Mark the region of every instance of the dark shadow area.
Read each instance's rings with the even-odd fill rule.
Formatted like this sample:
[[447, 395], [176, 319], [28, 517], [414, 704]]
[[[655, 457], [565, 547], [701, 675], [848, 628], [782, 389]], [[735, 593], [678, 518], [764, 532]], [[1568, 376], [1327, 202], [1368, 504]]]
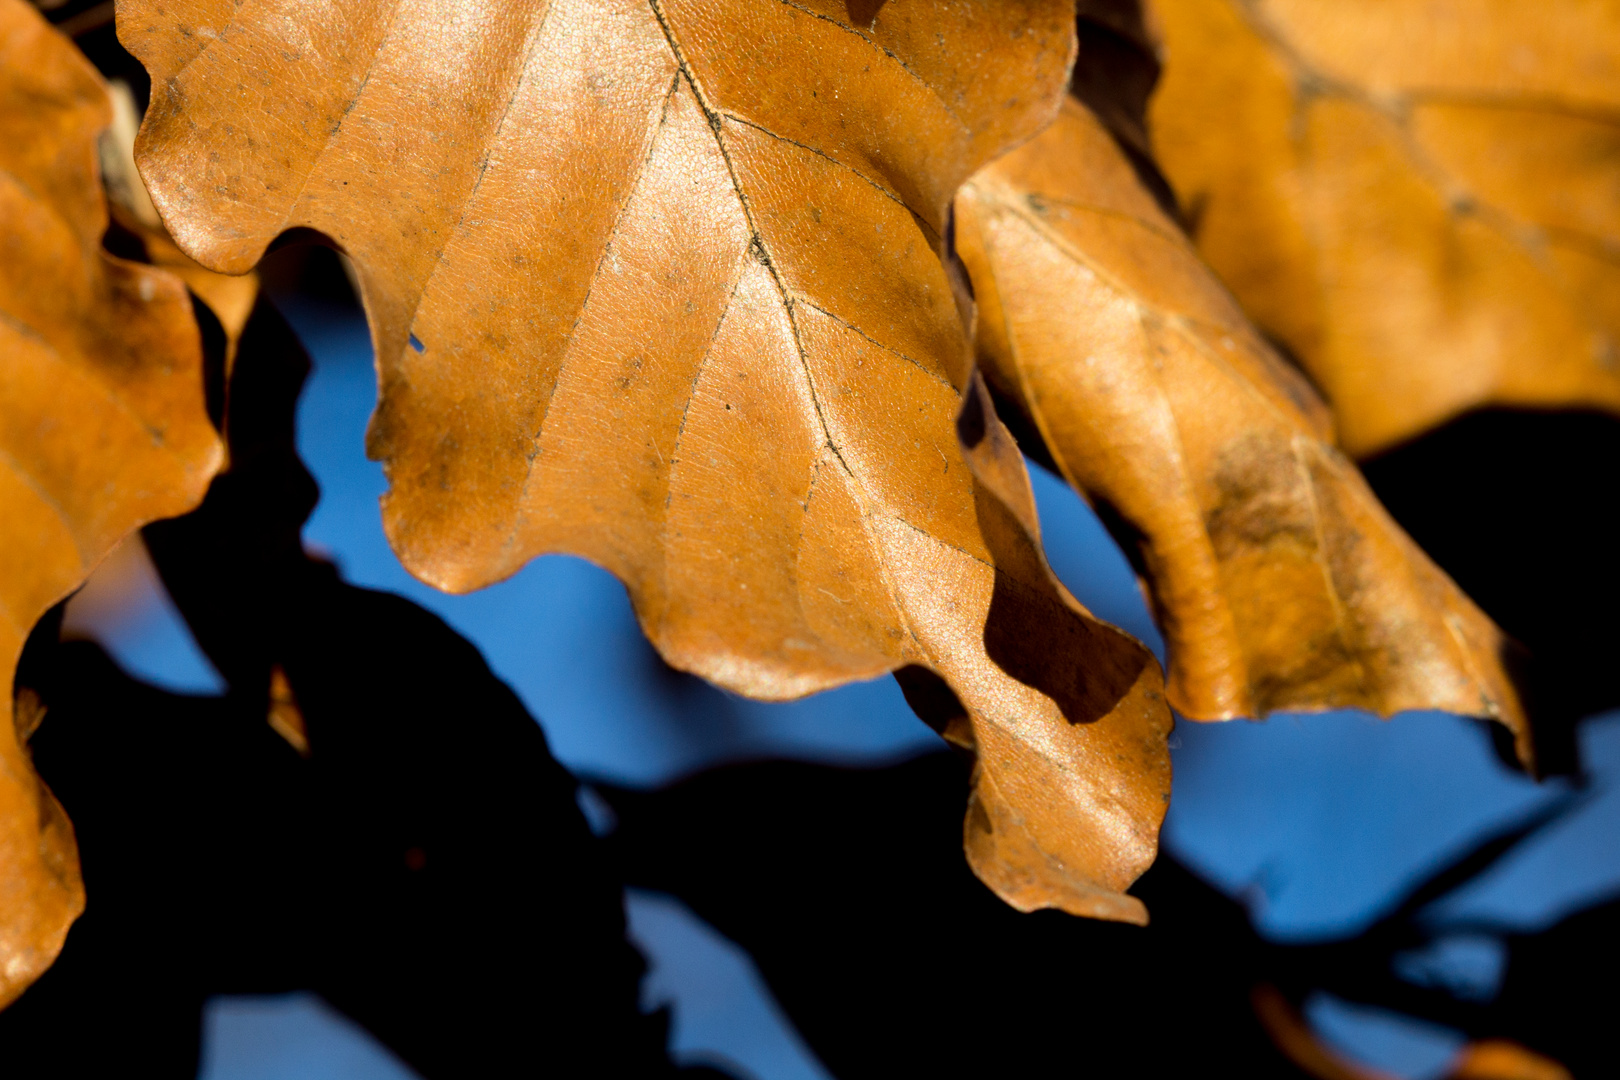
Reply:
[[[1275, 982], [1296, 1002], [1320, 988], [1346, 1000], [1377, 1006], [1456, 1028], [1476, 1040], [1510, 1040], [1564, 1064], [1578, 1078], [1612, 1076], [1620, 1065], [1620, 1055], [1607, 1024], [1620, 1004], [1620, 995], [1610, 974], [1620, 959], [1620, 897], [1572, 914], [1544, 932], [1528, 934], [1493, 925], [1437, 918], [1432, 913], [1434, 905], [1475, 880], [1521, 844], [1580, 804], [1579, 796], [1555, 802], [1520, 823], [1484, 838], [1455, 860], [1440, 867], [1394, 903], [1390, 912], [1354, 938], [1276, 949]], [[1412, 981], [1401, 976], [1398, 960], [1458, 934], [1490, 938], [1505, 946], [1506, 961], [1499, 989], [1481, 998], [1435, 980]]]
[[1161, 71], [1156, 44], [1149, 33], [1140, 0], [1080, 0], [1077, 9], [1078, 56], [1071, 78], [1070, 93], [1089, 108], [1110, 132], [1145, 188], [1173, 221], [1183, 222], [1174, 193], [1155, 162], [1147, 130], [1146, 111]]
[[1613, 1076], [1620, 1068], [1610, 1026], [1618, 1010], [1613, 973], [1620, 962], [1620, 902], [1619, 898], [1574, 914], [1539, 935], [1507, 936], [1508, 956], [1505, 982], [1501, 994], [1487, 1008], [1482, 1028], [1502, 1031], [1506, 1036], [1540, 1049], [1568, 1066], [1577, 1078]]
[[[1131, 891], [1148, 903], [1153, 923], [1145, 929], [1042, 912], [1021, 916], [974, 879], [963, 858], [958, 814], [967, 796], [970, 766], [956, 755], [941, 752], [888, 768], [846, 769], [784, 761], [723, 767], [652, 793], [598, 787], [618, 816], [612, 846], [630, 885], [674, 894], [752, 954], [775, 995], [817, 1055], [840, 1080], [902, 1076], [954, 1077], [1075, 1075], [1189, 1077], [1221, 1072], [1251, 1078], [1307, 1076], [1274, 1045], [1256, 1011], [1256, 989], [1299, 1008], [1317, 990], [1452, 1026], [1477, 1039], [1510, 1039], [1570, 1065], [1577, 1077], [1611, 1076], [1620, 1060], [1601, 1018], [1613, 1015], [1619, 997], [1607, 975], [1615, 961], [1620, 902], [1594, 907], [1537, 936], [1434, 922], [1433, 904], [1471, 881], [1569, 807], [1566, 803], [1479, 844], [1414, 887], [1382, 921], [1355, 938], [1302, 946], [1270, 945], [1255, 934], [1243, 909], [1165, 854]], [[1413, 985], [1396, 976], [1398, 956], [1461, 930], [1491, 933], [1509, 947], [1505, 981], [1493, 1001], [1464, 1001], [1446, 989]]]
[[933, 754], [890, 768], [855, 770], [788, 762], [732, 765], [653, 793], [601, 789], [619, 816], [612, 842], [631, 885], [673, 893], [752, 954], [775, 995], [818, 1056], [840, 1080], [865, 1078], [1077, 1075], [1166, 1077], [1204, 1075], [1212, 1062], [1247, 1078], [1303, 1076], [1271, 1046], [1248, 1005], [1250, 989], [1262, 976], [1260, 947], [1240, 908], [1165, 858], [1133, 889], [1153, 910], [1150, 929], [1078, 919], [1051, 910], [1024, 916], [1005, 905], [974, 877], [962, 855], [961, 813], [968, 793], [969, 766], [953, 754]]
[[1620, 651], [1620, 576], [1612, 479], [1620, 462], [1620, 419], [1593, 412], [1540, 412], [1493, 409], [1472, 413], [1362, 464], [1363, 473], [1388, 511], [1461, 588], [1526, 649], [1527, 656], [1513, 659], [1530, 699], [1543, 771], [1554, 774], [1579, 772], [1575, 732], [1577, 721], [1620, 704], [1620, 688], [1609, 665]]
[[41, 12], [57, 29], [68, 36], [108, 80], [120, 80], [129, 85], [138, 113], [143, 113], [150, 99], [151, 79], [142, 65], [119, 42], [114, 25], [115, 3], [111, 0], [66, 0]]
[[232, 375], [226, 423], [232, 463], [192, 515], [148, 527], [146, 541], [170, 595], [230, 687], [224, 698], [191, 698], [163, 692], [124, 676], [98, 646], [35, 634], [20, 673], [46, 702], [45, 718], [30, 742], [37, 767], [69, 811], [79, 839], [89, 904], [55, 966], [0, 1018], [7, 1077], [124, 1075], [195, 1076], [203, 1000], [213, 994], [312, 989], [368, 1029], [425, 1077], [540, 1075], [672, 1076], [664, 1050], [666, 1017], [638, 1012], [642, 957], [626, 942], [621, 887], [577, 806], [575, 781], [551, 756], [540, 728], [472, 646], [435, 616], [398, 597], [344, 585], [332, 567], [304, 555], [298, 533], [319, 492], [293, 450], [293, 411], [309, 362], [279, 315], [262, 301], [245, 334]]
[[287, 230], [277, 237], [256, 269], [263, 291], [274, 299], [296, 298], [360, 312], [361, 304], [353, 283], [344, 268], [339, 254], [324, 235], [314, 230], [301, 227]]

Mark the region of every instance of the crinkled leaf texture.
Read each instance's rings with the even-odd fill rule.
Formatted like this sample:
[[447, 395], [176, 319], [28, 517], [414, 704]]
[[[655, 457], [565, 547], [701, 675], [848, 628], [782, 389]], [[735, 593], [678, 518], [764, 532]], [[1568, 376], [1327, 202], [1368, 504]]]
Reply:
[[213, 270], [246, 272], [280, 231], [300, 225], [322, 231], [353, 258], [372, 325], [381, 383], [369, 444], [391, 478], [382, 512], [393, 545], [410, 571], [443, 589], [470, 590], [511, 574], [538, 553], [571, 552], [611, 569], [627, 586], [645, 632], [670, 663], [752, 697], [784, 699], [906, 667], [936, 672], [966, 711], [953, 737], [976, 748], [980, 767], [966, 841], [973, 865], [1012, 904], [1134, 920], [1143, 912], [1122, 890], [1151, 860], [1168, 791], [1167, 715], [1158, 667], [1138, 643], [1089, 617], [1052, 579], [1037, 544], [1022, 461], [992, 413], [978, 412], [966, 456], [953, 426], [972, 361], [940, 250], [953, 191], [977, 167], [1050, 121], [1073, 61], [1073, 4], [1059, 0], [892, 1], [852, 24], [844, 0], [540, 0], [490, 5], [454, 0], [309, 5], [281, 0], [119, 0], [119, 36], [152, 72], [155, 90], [136, 153], [156, 204], [181, 247]]
[[1188, 213], [1199, 249], [1260, 326], [1291, 349], [1332, 404], [1343, 448], [1358, 457], [1374, 454], [1467, 410], [1488, 405], [1620, 409], [1620, 5], [1582, 0], [1368, 0], [1151, 0], [1164, 36], [1164, 75], [1150, 112], [1154, 150]]
[[84, 901], [72, 828], [56, 800], [33, 770], [24, 740], [39, 718], [32, 695], [14, 717], [14, 672], [26, 638], [39, 616], [78, 585], [119, 539], [146, 521], [186, 511], [199, 501], [221, 458], [221, 447], [204, 409], [199, 336], [184, 285], [170, 273], [109, 258], [99, 246], [108, 221], [97, 170], [97, 135], [111, 117], [104, 85], [76, 49], [22, 0], [0, 0], [0, 679], [0, 1007], [13, 1000], [52, 962]]
[[1532, 753], [1521, 704], [1502, 664], [1503, 635], [1387, 516], [1354, 466], [1333, 447], [1327, 412], [1305, 381], [1267, 346], [1140, 181], [1116, 143], [1085, 106], [1069, 98], [1053, 127], [974, 175], [957, 198], [957, 243], [980, 301], [979, 353], [986, 372], [1029, 418], [1065, 477], [1139, 537], [1141, 563], [1170, 654], [1169, 699], [1178, 710], [1200, 720], [1260, 715], [1273, 711], [1357, 707], [1387, 715], [1405, 709], [1438, 709], [1499, 719], [1514, 731], [1527, 764]]

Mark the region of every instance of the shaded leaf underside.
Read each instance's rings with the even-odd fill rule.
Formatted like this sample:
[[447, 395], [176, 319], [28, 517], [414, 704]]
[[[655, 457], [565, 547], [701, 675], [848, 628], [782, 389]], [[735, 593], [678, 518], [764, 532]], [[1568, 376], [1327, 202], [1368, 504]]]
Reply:
[[1114, 513], [1138, 537], [1148, 585], [1170, 654], [1169, 697], [1176, 709], [1199, 720], [1262, 715], [1271, 711], [1358, 707], [1387, 715], [1404, 709], [1438, 709], [1500, 719], [1516, 733], [1528, 763], [1530, 748], [1522, 708], [1502, 664], [1503, 635], [1388, 518], [1353, 465], [1332, 448], [1330, 421], [1311, 389], [1267, 347], [1142, 184], [1110, 136], [1084, 106], [1070, 99], [1048, 131], [974, 175], [958, 197], [958, 243], [981, 305], [980, 354], [987, 371], [1030, 417], [1069, 482]]

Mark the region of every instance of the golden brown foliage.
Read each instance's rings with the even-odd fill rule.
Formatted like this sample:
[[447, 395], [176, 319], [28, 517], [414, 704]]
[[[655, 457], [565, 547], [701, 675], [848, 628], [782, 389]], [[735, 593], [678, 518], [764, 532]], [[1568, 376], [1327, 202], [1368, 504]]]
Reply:
[[1141, 559], [1170, 655], [1169, 699], [1180, 712], [1200, 720], [1262, 715], [1270, 711], [1357, 707], [1383, 713], [1427, 707], [1498, 718], [1515, 730], [1527, 761], [1530, 749], [1522, 708], [1499, 659], [1504, 636], [1385, 514], [1354, 466], [1331, 446], [1331, 423], [1312, 389], [1266, 345], [1141, 183], [1109, 134], [1084, 106], [1070, 98], [1053, 127], [976, 174], [958, 195], [957, 243], [979, 298], [979, 353], [985, 372], [1029, 416], [1066, 480], [1115, 513], [1140, 540]]
[[1514, 1042], [1494, 1039], [1469, 1043], [1460, 1053], [1447, 1075], [1447, 1080], [1573, 1080], [1572, 1073], [1560, 1063]]
[[105, 87], [84, 58], [21, 0], [0, 0], [0, 386], [0, 632], [0, 983], [0, 1006], [14, 998], [51, 962], [84, 902], [72, 830], [58, 803], [32, 770], [25, 737], [39, 721], [36, 698], [24, 693], [13, 717], [13, 673], [27, 635], [42, 613], [78, 585], [121, 537], [144, 522], [195, 506], [220, 460], [220, 445], [204, 411], [198, 334], [184, 285], [169, 273], [111, 258], [99, 246], [108, 221], [96, 165], [96, 136], [111, 118]]
[[1191, 220], [1198, 247], [1260, 326], [1292, 349], [1333, 406], [1343, 448], [1357, 456], [1373, 454], [1468, 409], [1486, 405], [1620, 407], [1620, 6], [1574, 0], [1530, 5], [1511, 0], [1379, 0], [1349, 4], [1326, 0], [1151, 0], [1164, 36], [1165, 73], [1150, 114], [1154, 147]]
[[383, 513], [391, 542], [410, 571], [443, 589], [469, 590], [510, 575], [536, 554], [566, 551], [604, 565], [627, 585], [646, 634], [672, 664], [754, 697], [784, 699], [912, 665], [938, 673], [952, 694], [910, 677], [939, 723], [964, 706], [952, 737], [976, 748], [980, 767], [966, 843], [978, 872], [1013, 904], [1140, 920], [1142, 905], [1120, 892], [1151, 860], [1168, 790], [1167, 716], [1157, 666], [1139, 644], [1088, 616], [1051, 577], [1040, 554], [1022, 461], [980, 393], [971, 403], [966, 458], [953, 425], [972, 367], [954, 290], [939, 256], [953, 192], [976, 167], [1040, 129], [1060, 100], [1073, 54], [1072, 4], [1050, 0], [867, 4], [853, 21], [844, 0], [749, 6], [730, 0], [561, 0], [498, 5], [448, 21], [427, 5], [325, 7], [121, 0], [119, 36], [151, 71], [156, 89], [137, 152], [157, 206], [182, 248], [215, 271], [247, 271], [279, 232], [300, 225], [327, 233], [353, 260], [372, 325], [382, 384], [369, 444], [391, 478]]
[[228, 371], [235, 349], [258, 295], [258, 280], [255, 274], [232, 276], [208, 271], [182, 252], [168, 235], [136, 169], [132, 149], [140, 119], [129, 87], [120, 81], [110, 85], [114, 120], [100, 143], [103, 180], [113, 221], [139, 240], [146, 261], [175, 273], [218, 319], [226, 339], [226, 370], [223, 381], [228, 383]]

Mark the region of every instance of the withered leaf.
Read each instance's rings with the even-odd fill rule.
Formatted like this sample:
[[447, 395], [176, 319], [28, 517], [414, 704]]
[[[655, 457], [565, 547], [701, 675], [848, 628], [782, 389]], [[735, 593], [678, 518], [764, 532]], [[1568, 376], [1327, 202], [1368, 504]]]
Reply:
[[84, 902], [71, 824], [32, 768], [24, 740], [39, 718], [32, 706], [13, 717], [15, 667], [30, 629], [47, 609], [78, 585], [122, 536], [148, 520], [184, 511], [199, 501], [221, 457], [220, 445], [204, 410], [198, 333], [184, 285], [169, 273], [107, 257], [100, 245], [108, 220], [97, 169], [97, 134], [111, 119], [106, 89], [92, 67], [23, 0], [0, 0], [0, 473], [0, 868], [0, 1006], [12, 1001], [51, 962]]
[[225, 382], [241, 335], [259, 295], [257, 274], [233, 276], [211, 272], [182, 252], [165, 231], [136, 168], [133, 155], [134, 140], [139, 126], [138, 110], [129, 86], [116, 80], [108, 86], [113, 109], [112, 123], [100, 139], [100, 159], [109, 208], [114, 222], [138, 240], [146, 261], [175, 273], [218, 320], [225, 339]]
[[1199, 249], [1264, 331], [1287, 344], [1322, 389], [1337, 418], [1341, 445], [1355, 456], [1368, 456], [1470, 409], [1486, 406], [1620, 408], [1620, 7], [1570, 0], [1528, 5], [1506, 0], [1385, 0], [1347, 5], [1321, 0], [1152, 0], [1164, 36], [1164, 74], [1149, 117], [1155, 150], [1190, 217]]
[[537, 0], [489, 7], [448, 1], [386, 4], [120, 0], [119, 36], [152, 73], [156, 90], [136, 151], [155, 203], [182, 248], [215, 271], [246, 272], [280, 231], [301, 225], [325, 233], [354, 260], [382, 374], [369, 445], [391, 479], [382, 512], [393, 546], [412, 573], [447, 590], [477, 589], [546, 552], [575, 553], [610, 569], [627, 585], [646, 634], [671, 663], [749, 696], [779, 700], [913, 665], [936, 672], [966, 708], [981, 766], [967, 844], [976, 868], [1013, 904], [1140, 919], [1141, 905], [1120, 892], [1151, 859], [1168, 785], [1165, 713], [1156, 666], [1137, 643], [1091, 619], [1052, 581], [1028, 526], [1027, 479], [992, 413], [981, 411], [970, 454], [986, 485], [976, 487], [952, 425], [972, 366], [955, 295], [939, 256], [953, 191], [973, 170], [1050, 119], [1073, 61], [1073, 4], [1056, 0], [863, 4], [855, 24], [844, 0]]
[[1468, 1043], [1459, 1053], [1446, 1075], [1446, 1080], [1573, 1080], [1573, 1072], [1560, 1063], [1515, 1042], [1499, 1039], [1487, 1039]]
[[1356, 469], [1332, 446], [1330, 420], [1309, 385], [1268, 347], [1139, 180], [1113, 139], [1086, 107], [1069, 98], [1053, 127], [974, 175], [957, 198], [957, 242], [980, 304], [979, 354], [986, 373], [1029, 418], [1069, 483], [1111, 511], [1137, 536], [1153, 604], [1170, 652], [1170, 703], [1189, 717], [1211, 720], [1289, 710], [1358, 707], [1386, 714], [1407, 709], [1438, 709], [1497, 718], [1514, 730], [1527, 761], [1530, 749], [1522, 708], [1500, 660], [1504, 636], [1386, 515]]

